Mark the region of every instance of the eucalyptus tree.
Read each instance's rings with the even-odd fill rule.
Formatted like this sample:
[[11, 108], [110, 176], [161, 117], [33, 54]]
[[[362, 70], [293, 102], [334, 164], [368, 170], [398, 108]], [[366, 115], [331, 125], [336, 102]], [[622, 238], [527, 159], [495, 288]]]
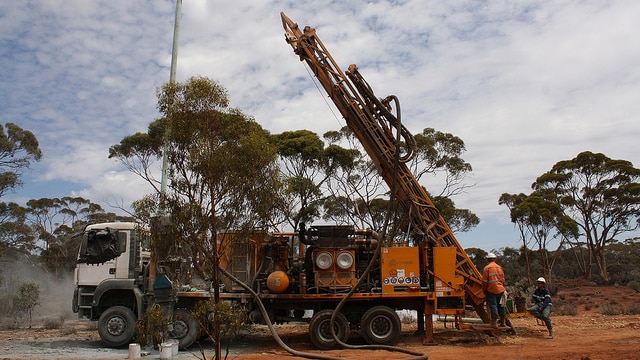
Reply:
[[[7, 123], [3, 126], [0, 125], [0, 199], [5, 193], [22, 185], [20, 177], [25, 170], [29, 168], [33, 161], [39, 161], [43, 155], [37, 139], [33, 133], [20, 127], [13, 123]], [[29, 227], [25, 223], [26, 212], [23, 207], [16, 203], [8, 203], [0, 202], [0, 256], [2, 253], [2, 249], [7, 247], [21, 251], [30, 252], [36, 248], [36, 240], [31, 233]]]
[[[399, 206], [389, 198], [389, 187], [377, 172], [373, 163], [367, 156], [351, 131], [345, 127], [337, 131], [325, 133], [325, 138], [334, 143], [342, 142], [353, 151], [351, 166], [345, 166], [335, 173], [329, 184], [330, 195], [325, 203], [326, 210], [325, 217], [330, 217], [354, 220], [379, 231], [383, 225], [387, 212], [392, 211], [389, 215], [393, 219], [387, 232], [391, 234], [400, 234], [405, 230], [399, 226], [407, 216]], [[456, 208], [452, 197], [465, 191], [470, 185], [465, 184], [464, 180], [471, 171], [471, 166], [460, 157], [465, 150], [464, 142], [456, 136], [427, 128], [415, 136], [417, 148], [414, 159], [408, 164], [417, 181], [429, 174], [442, 180], [427, 191], [434, 203], [453, 231], [468, 231], [479, 223], [479, 218], [469, 210]]]
[[[181, 254], [190, 257], [197, 275], [218, 281], [218, 263], [224, 249], [217, 245], [216, 238], [222, 232], [231, 230], [237, 233], [259, 229], [270, 229], [280, 198], [280, 185], [276, 160], [276, 148], [269, 143], [269, 134], [251, 117], [234, 108], [229, 107], [227, 90], [215, 81], [204, 77], [192, 77], [181, 83], [166, 83], [158, 92], [158, 108], [163, 116], [150, 124], [147, 133], [138, 133], [126, 137], [118, 144], [110, 147], [110, 157], [118, 159], [130, 169], [152, 185], [153, 192], [139, 199], [134, 205], [142, 219], [150, 219], [166, 211], [171, 217], [170, 229], [175, 237], [166, 239], [166, 247], [172, 247], [176, 255]], [[155, 168], [164, 151], [168, 153], [168, 192], [161, 195]]]
[[297, 229], [299, 222], [310, 222], [320, 215], [318, 201], [322, 196], [321, 184], [326, 181], [327, 175], [323, 168], [324, 144], [318, 135], [308, 130], [299, 130], [295, 131], [287, 131], [280, 134], [275, 134], [270, 137], [270, 142], [276, 147], [280, 160], [282, 177], [286, 185], [285, 192], [288, 200], [282, 203], [282, 213], [291, 227]]
[[130, 218], [103, 211], [101, 206], [81, 197], [64, 197], [62, 198], [43, 198], [29, 200], [25, 207], [14, 203], [0, 203], [0, 249], [10, 249], [35, 258], [46, 268], [56, 275], [61, 275], [74, 269], [80, 238], [73, 236], [81, 231], [89, 223], [126, 220]]
[[7, 192], [21, 185], [20, 176], [25, 169], [28, 169], [33, 161], [38, 161], [42, 158], [42, 153], [37, 139], [33, 133], [23, 129], [12, 123], [6, 123], [4, 127], [0, 126], [0, 198]]
[[462, 158], [462, 154], [466, 151], [466, 147], [462, 139], [452, 134], [438, 131], [432, 128], [425, 128], [422, 132], [415, 135], [416, 147], [416, 155], [410, 165], [411, 170], [419, 181], [423, 180], [423, 176], [428, 175], [441, 179], [440, 184], [439, 192], [431, 191], [434, 196], [440, 196], [449, 198], [464, 192], [474, 185], [465, 183], [466, 178], [472, 171], [472, 166]]
[[[547, 197], [543, 196], [536, 191], [529, 195], [503, 193], [499, 199], [499, 205], [505, 205], [509, 208], [511, 220], [519, 230], [521, 240], [527, 268], [527, 278], [532, 279], [530, 260], [527, 249], [535, 247], [538, 253], [543, 276], [549, 280], [552, 276], [552, 269], [556, 258], [549, 248], [553, 240], [558, 240], [556, 251], [562, 248], [565, 242], [578, 236], [578, 230], [575, 222], [570, 218], [564, 215], [558, 203]], [[553, 252], [558, 255], [557, 251]]]
[[61, 198], [48, 198], [32, 199], [26, 202], [27, 215], [29, 224], [38, 235], [38, 239], [42, 242], [42, 249], [47, 250], [56, 239], [56, 234], [61, 226], [74, 227], [77, 221], [83, 221], [82, 225], [86, 224], [87, 217], [97, 213], [104, 213], [103, 208], [98, 204], [93, 203], [88, 199], [80, 197], [63, 197]]
[[8, 203], [0, 202], [0, 256], [5, 250], [10, 249], [26, 254], [31, 254], [37, 250], [37, 237], [27, 222], [27, 209], [20, 205], [14, 202]]
[[630, 161], [609, 159], [605, 154], [586, 151], [579, 154], [573, 159], [559, 161], [547, 172], [537, 178], [532, 186], [534, 191], [556, 202], [564, 215], [572, 219], [578, 227], [580, 236], [570, 244], [574, 246], [581, 246], [580, 239], [583, 239], [589, 253], [589, 262], [587, 268], [587, 277], [591, 276], [592, 266], [591, 259], [595, 262], [603, 280], [608, 281], [606, 254], [608, 245], [616, 242], [618, 236], [637, 230], [640, 226], [640, 169], [635, 168]]
[[360, 227], [372, 229], [378, 232], [382, 230], [389, 207], [389, 190], [384, 180], [378, 173], [373, 161], [368, 156], [351, 130], [345, 126], [339, 130], [326, 132], [323, 136], [328, 143], [327, 152], [332, 151], [336, 154], [335, 158], [340, 159], [339, 166], [335, 167], [324, 187], [325, 197], [323, 201], [323, 219], [331, 221], [354, 224]]
[[81, 197], [63, 197], [61, 198], [43, 198], [29, 200], [25, 209], [26, 213], [26, 221], [37, 241], [37, 252], [40, 262], [49, 270], [58, 276], [73, 271], [81, 238], [74, 235], [81, 232], [87, 224], [99, 222], [122, 221], [131, 220], [129, 217], [106, 212], [100, 205]]
[[[354, 157], [357, 156], [357, 151], [344, 148], [328, 140], [328, 145], [315, 133], [308, 130], [297, 130], [271, 135], [271, 142], [277, 148], [281, 166], [282, 177], [286, 185], [285, 192], [288, 200], [285, 204], [283, 213], [287, 221], [295, 229], [301, 221], [307, 223], [322, 218], [327, 218], [325, 204], [333, 200], [335, 193], [330, 191], [331, 187], [331, 180], [339, 173], [354, 166]], [[340, 193], [340, 201], [336, 202], [337, 207], [342, 205], [350, 200]], [[343, 222], [344, 218], [340, 218], [335, 222]]]
[[[161, 222], [159, 234], [165, 237], [152, 243], [152, 255], [169, 264], [174, 258], [189, 258], [196, 277], [210, 279], [213, 285], [221, 284], [219, 268], [222, 259], [237, 245], [248, 244], [255, 231], [271, 229], [273, 219], [278, 217], [276, 204], [282, 204], [276, 150], [269, 142], [269, 134], [253, 118], [230, 106], [226, 89], [215, 81], [204, 77], [192, 77], [183, 82], [170, 82], [158, 89], [158, 108], [163, 117], [150, 124], [148, 133], [138, 133], [124, 138], [119, 144], [110, 147], [110, 157], [116, 158], [151, 184], [154, 192], [143, 197], [134, 204], [140, 218], [161, 219], [168, 214], [171, 222]], [[154, 169], [156, 161], [162, 157], [164, 150], [168, 161], [166, 193], [161, 193]], [[220, 324], [214, 322], [212, 331], [216, 345], [216, 359], [220, 353]], [[219, 302], [219, 286], [213, 286], [214, 302]], [[234, 238], [232, 246], [224, 240], [231, 231]]]

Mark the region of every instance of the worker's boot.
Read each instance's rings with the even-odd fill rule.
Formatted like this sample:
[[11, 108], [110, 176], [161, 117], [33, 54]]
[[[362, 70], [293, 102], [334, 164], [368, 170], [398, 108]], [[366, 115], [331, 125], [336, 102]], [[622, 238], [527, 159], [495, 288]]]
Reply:
[[548, 338], [551, 339], [555, 338], [554, 337], [554, 333], [553, 329], [549, 329], [549, 334]]
[[497, 328], [497, 321], [494, 317], [491, 321], [490, 326], [493, 328]]
[[502, 327], [506, 327], [506, 319], [505, 317], [501, 317], [499, 322], [499, 326]]

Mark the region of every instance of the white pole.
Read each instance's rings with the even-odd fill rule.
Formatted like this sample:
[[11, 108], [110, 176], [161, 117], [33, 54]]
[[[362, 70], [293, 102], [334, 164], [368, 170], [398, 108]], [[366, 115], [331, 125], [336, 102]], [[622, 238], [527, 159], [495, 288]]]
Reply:
[[[173, 39], [173, 43], [170, 74], [170, 83], [175, 82], [178, 51], [178, 42], [180, 22], [182, 2], [182, 0], [176, 0], [176, 7]], [[163, 149], [162, 177], [161, 178], [161, 193], [163, 203], [164, 201], [164, 197], [166, 193], [168, 173], [168, 158], [167, 154], [168, 148], [168, 143], [166, 137], [165, 138]], [[164, 211], [164, 205], [160, 208]]]

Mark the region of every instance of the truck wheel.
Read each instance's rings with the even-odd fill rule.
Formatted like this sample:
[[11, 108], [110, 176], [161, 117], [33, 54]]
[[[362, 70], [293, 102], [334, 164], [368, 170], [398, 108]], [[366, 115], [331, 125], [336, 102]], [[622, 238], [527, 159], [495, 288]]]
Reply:
[[132, 310], [123, 306], [115, 306], [109, 308], [101, 314], [98, 324], [98, 332], [102, 341], [111, 347], [120, 347], [130, 343], [134, 336], [135, 332], [135, 327], [136, 317]]
[[401, 322], [396, 312], [392, 309], [386, 306], [375, 306], [364, 313], [361, 322], [362, 335], [366, 342], [373, 345], [388, 345], [394, 343], [397, 339], [400, 333], [401, 327]]
[[[338, 344], [332, 336], [330, 326], [333, 310], [322, 310], [312, 317], [309, 327], [309, 333], [311, 342], [319, 349], [324, 350], [336, 348]], [[350, 334], [349, 322], [343, 313], [337, 313], [336, 316], [334, 326], [336, 337], [343, 342], [347, 341]]]
[[186, 349], [198, 340], [200, 332], [200, 326], [198, 322], [191, 314], [189, 310], [185, 309], [176, 309], [173, 313], [173, 330], [170, 332], [173, 338], [179, 341], [179, 346]]

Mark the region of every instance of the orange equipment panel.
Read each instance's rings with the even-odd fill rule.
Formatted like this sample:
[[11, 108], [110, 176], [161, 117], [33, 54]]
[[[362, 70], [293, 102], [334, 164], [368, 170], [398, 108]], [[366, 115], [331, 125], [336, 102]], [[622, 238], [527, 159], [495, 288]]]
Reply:
[[420, 286], [420, 276], [419, 253], [418, 247], [392, 247], [381, 249], [382, 293], [389, 293], [409, 291], [410, 288], [415, 288]]

